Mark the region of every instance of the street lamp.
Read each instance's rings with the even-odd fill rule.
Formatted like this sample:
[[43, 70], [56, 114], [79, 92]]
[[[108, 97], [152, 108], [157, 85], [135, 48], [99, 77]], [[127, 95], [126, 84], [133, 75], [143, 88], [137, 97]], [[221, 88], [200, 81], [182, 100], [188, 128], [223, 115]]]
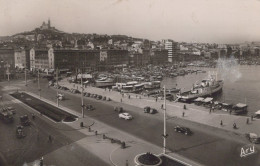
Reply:
[[40, 84], [40, 80], [39, 67], [38, 69], [38, 85], [39, 97], [41, 100], [41, 93]]
[[166, 139], [168, 136], [168, 134], [166, 134], [166, 89], [164, 85], [164, 108], [163, 106], [164, 114], [164, 132], [162, 136], [163, 136], [163, 141], [164, 139], [163, 144], [163, 152], [165, 155], [166, 151]]
[[[56, 70], [56, 80], [57, 88], [58, 86], [58, 67]], [[59, 95], [58, 88], [57, 89], [57, 107], [59, 107]]]

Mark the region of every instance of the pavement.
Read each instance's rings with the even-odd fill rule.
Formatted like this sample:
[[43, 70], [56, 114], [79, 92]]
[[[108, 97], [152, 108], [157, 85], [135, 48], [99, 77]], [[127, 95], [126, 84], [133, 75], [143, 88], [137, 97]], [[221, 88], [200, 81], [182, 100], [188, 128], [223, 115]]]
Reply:
[[[194, 104], [191, 104], [175, 102], [166, 101], [166, 113], [168, 117], [176, 117], [198, 123], [234, 132], [239, 134], [243, 134], [251, 132], [255, 133], [260, 134], [260, 120], [256, 119], [252, 121], [250, 117], [242, 116], [231, 115], [226, 112], [222, 111], [211, 112], [206, 108], [202, 106], [198, 106]], [[90, 86], [87, 86], [83, 91], [86, 92], [92, 93], [104, 96], [108, 96], [114, 101], [118, 102], [122, 102], [127, 104], [136, 106], [142, 108], [148, 106], [158, 109], [156, 110], [161, 110], [161, 107], [164, 102], [165, 101], [158, 99], [156, 103], [155, 98], [151, 97], [144, 96], [139, 94], [138, 95], [134, 94], [122, 94], [120, 92], [107, 90]], [[65, 78], [59, 82], [59, 85], [68, 87], [69, 89], [73, 88], [81, 90], [81, 85], [79, 84], [69, 83]], [[237, 129], [234, 129], [233, 126], [234, 123], [236, 123]], [[182, 109], [185, 104], [186, 106], [186, 110]], [[247, 125], [247, 119], [249, 119], [249, 123]], [[222, 120], [223, 125], [220, 124]], [[184, 111], [184, 117], [182, 116]], [[129, 100], [129, 95], [131, 96]]]

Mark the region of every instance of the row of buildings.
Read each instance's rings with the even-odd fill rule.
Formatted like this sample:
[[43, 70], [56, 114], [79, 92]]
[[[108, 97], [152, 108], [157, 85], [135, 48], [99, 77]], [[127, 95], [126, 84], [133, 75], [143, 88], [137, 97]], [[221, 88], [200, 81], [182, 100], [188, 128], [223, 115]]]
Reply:
[[117, 68], [129, 66], [140, 66], [150, 64], [162, 64], [168, 62], [168, 50], [164, 49], [160, 49], [146, 50], [139, 49], [138, 51], [132, 51], [117, 49], [88, 50], [71, 48], [72, 49], [50, 48], [20, 48], [16, 49], [10, 48], [4, 48], [0, 49], [0, 75], [6, 74], [7, 70], [10, 72], [19, 69], [28, 69], [32, 71], [34, 70], [49, 71], [57, 69], [68, 69], [72, 71], [78, 68], [82, 68], [86, 70], [107, 70], [111, 68]]

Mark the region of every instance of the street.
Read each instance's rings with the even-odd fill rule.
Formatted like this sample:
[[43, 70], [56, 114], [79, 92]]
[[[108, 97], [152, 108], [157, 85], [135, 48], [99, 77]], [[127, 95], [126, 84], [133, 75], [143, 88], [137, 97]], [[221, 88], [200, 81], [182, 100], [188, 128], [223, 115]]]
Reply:
[[[244, 137], [233, 133], [187, 121], [172, 117], [173, 118], [168, 117], [167, 124], [167, 132], [169, 136], [167, 139], [167, 149], [206, 165], [259, 165], [258, 153], [252, 155], [244, 158], [240, 158], [240, 151], [242, 146], [249, 144], [249, 143]], [[90, 98], [84, 97], [84, 102], [93, 105], [96, 109], [92, 111], [85, 112], [86, 115], [111, 126], [114, 127], [157, 145], [162, 146], [163, 138], [162, 140], [163, 127], [163, 123], [161, 114], [157, 114], [153, 115], [149, 114], [144, 114], [142, 109], [136, 107], [123, 104], [124, 103], [105, 102]], [[65, 94], [66, 100], [61, 102], [62, 105], [76, 111], [81, 112], [81, 106], [80, 95], [58, 90]], [[46, 98], [55, 102], [56, 100], [56, 89], [50, 88], [47, 87], [47, 81], [42, 80], [41, 87], [45, 88], [41, 95]], [[135, 118], [132, 121], [128, 121], [118, 118], [118, 114], [114, 110], [114, 106], [121, 105]], [[194, 134], [190, 136], [183, 135], [179, 133], [175, 133], [173, 129], [177, 124], [187, 126], [185, 127], [190, 127]], [[36, 92], [35, 84], [31, 83], [27, 90]]]

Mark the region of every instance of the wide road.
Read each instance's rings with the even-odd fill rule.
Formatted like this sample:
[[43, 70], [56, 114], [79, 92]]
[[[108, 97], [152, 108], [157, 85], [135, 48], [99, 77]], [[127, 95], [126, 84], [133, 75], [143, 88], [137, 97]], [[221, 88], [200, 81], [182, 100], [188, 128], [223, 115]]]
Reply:
[[[14, 116], [14, 123], [5, 123], [0, 120], [0, 166], [19, 166], [25, 163], [29, 163], [34, 161], [47, 154], [55, 150], [64, 146], [68, 146], [73, 143], [85, 137], [85, 135], [78, 131], [64, 124], [60, 123], [56, 123], [46, 118], [41, 116], [30, 108], [23, 104], [18, 102], [11, 97], [5, 92], [1, 91], [2, 87], [0, 85], [0, 93], [4, 100], [0, 102], [0, 106], [11, 106], [16, 109], [16, 113]], [[20, 125], [20, 121], [19, 117], [26, 114], [29, 115], [31, 121], [31, 125], [24, 127], [24, 131], [26, 135], [26, 138], [17, 139], [15, 133], [17, 125]], [[83, 152], [87, 156], [83, 159], [87, 161], [89, 165], [108, 165], [89, 152], [78, 147], [76, 150]], [[32, 120], [30, 116], [33, 112], [36, 116], [35, 120]], [[52, 143], [47, 140], [50, 134], [53, 139]]]
[[[167, 149], [172, 151], [205, 165], [214, 166], [226, 165], [229, 166], [242, 166], [246, 165], [255, 166], [260, 164], [260, 158], [258, 153], [242, 158], [240, 156], [241, 147], [250, 143], [243, 136], [211, 127], [206, 126], [172, 117], [168, 117], [167, 124], [167, 132], [169, 135], [167, 139]], [[162, 146], [163, 139], [162, 138], [163, 128], [162, 113], [153, 115], [149, 114], [144, 114], [142, 109], [124, 104], [120, 103], [110, 102], [105, 101], [105, 102], [90, 98], [84, 97], [84, 102], [90, 104], [96, 107], [97, 110], [85, 112], [87, 116], [91, 117], [102, 122], [138, 137], [157, 145]], [[73, 94], [64, 91], [66, 99], [60, 103], [64, 106], [79, 112], [81, 111], [81, 106], [80, 95]], [[41, 95], [50, 100], [56, 101], [56, 89], [48, 88], [46, 80], [41, 80], [41, 88], [44, 89]], [[134, 116], [134, 119], [130, 121], [123, 120], [118, 118], [118, 114], [114, 110], [114, 106], [118, 105], [121, 105]], [[190, 128], [195, 133], [191, 136], [186, 136], [182, 134], [173, 132], [173, 128], [177, 125], [183, 125]], [[37, 92], [36, 84], [32, 83], [26, 90]]]

